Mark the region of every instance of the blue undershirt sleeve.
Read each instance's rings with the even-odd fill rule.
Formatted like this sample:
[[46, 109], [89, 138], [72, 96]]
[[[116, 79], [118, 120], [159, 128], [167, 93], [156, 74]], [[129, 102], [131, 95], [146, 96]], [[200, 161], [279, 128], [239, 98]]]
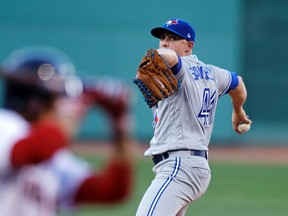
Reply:
[[234, 89], [238, 86], [239, 82], [237, 73], [235, 72], [230, 72], [232, 77], [231, 84], [230, 85], [230, 89]]
[[178, 74], [179, 70], [180, 71], [182, 64], [181, 58], [178, 56], [178, 63], [172, 67], [170, 68], [172, 72], [174, 75]]
[[232, 90], [236, 89], [237, 85], [238, 87], [239, 81], [238, 76], [236, 72], [230, 72], [231, 76], [231, 82], [229, 87], [225, 94], [229, 93], [230, 90], [232, 89]]

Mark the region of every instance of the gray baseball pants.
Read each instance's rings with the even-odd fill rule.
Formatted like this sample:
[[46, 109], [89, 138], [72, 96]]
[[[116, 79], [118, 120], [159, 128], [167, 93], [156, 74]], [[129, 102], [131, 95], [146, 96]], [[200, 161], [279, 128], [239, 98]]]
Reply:
[[196, 200], [205, 193], [210, 182], [211, 176], [210, 168], [208, 162], [204, 157], [194, 156], [190, 155], [189, 151], [176, 151], [169, 153], [169, 158], [168, 158], [160, 162], [153, 167], [153, 171], [156, 175], [154, 179], [144, 195], [137, 210], [136, 216], [184, 216], [189, 204]]

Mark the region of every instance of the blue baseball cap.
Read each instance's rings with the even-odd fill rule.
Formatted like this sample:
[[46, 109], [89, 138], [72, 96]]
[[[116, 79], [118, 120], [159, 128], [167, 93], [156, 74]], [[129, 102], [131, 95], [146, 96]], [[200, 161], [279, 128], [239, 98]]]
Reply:
[[187, 40], [188, 41], [195, 41], [195, 32], [193, 28], [189, 24], [189, 23], [183, 20], [174, 18], [168, 21], [161, 27], [157, 27], [151, 30], [151, 34], [155, 37], [158, 38], [166, 31], [172, 32], [173, 33]]

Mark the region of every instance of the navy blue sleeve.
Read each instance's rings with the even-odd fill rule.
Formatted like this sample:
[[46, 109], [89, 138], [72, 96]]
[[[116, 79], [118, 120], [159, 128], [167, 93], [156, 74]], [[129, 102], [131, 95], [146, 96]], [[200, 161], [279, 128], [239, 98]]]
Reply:
[[178, 57], [178, 63], [172, 67], [170, 68], [173, 74], [176, 75], [180, 70], [182, 66], [182, 62], [180, 57], [177, 55]]

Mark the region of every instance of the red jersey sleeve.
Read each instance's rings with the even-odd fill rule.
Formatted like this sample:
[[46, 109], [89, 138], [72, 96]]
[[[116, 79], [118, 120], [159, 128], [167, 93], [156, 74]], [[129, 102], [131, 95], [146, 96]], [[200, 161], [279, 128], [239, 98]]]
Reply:
[[111, 162], [105, 170], [104, 172], [93, 175], [87, 178], [80, 186], [75, 196], [75, 202], [78, 203], [114, 203], [120, 201], [129, 196], [132, 186], [133, 179], [132, 176], [132, 166], [128, 163]]
[[46, 123], [41, 123], [33, 125], [30, 132], [28, 136], [18, 141], [13, 147], [11, 153], [11, 163], [14, 168], [19, 168], [25, 165], [38, 163], [48, 159], [57, 151], [67, 146], [67, 139], [64, 134], [55, 123], [50, 123], [44, 122]]

